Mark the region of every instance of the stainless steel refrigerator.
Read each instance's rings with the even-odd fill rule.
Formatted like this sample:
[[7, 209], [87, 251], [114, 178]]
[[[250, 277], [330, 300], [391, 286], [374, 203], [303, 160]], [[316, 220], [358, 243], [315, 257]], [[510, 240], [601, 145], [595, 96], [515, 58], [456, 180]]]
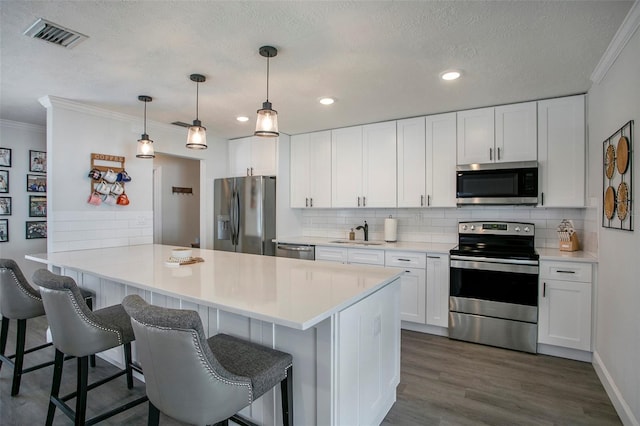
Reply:
[[214, 249], [252, 254], [275, 255], [275, 245], [273, 241], [276, 235], [276, 176], [248, 176], [244, 177], [216, 179], [214, 183], [214, 213], [216, 222], [214, 228]]

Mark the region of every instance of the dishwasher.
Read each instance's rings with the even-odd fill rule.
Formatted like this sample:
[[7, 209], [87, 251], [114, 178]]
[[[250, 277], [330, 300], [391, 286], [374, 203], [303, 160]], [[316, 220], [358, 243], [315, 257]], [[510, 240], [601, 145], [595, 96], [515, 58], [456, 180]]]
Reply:
[[298, 259], [311, 260], [315, 260], [315, 246], [311, 245], [297, 244], [292, 244], [278, 243], [276, 247], [276, 257], [284, 257]]

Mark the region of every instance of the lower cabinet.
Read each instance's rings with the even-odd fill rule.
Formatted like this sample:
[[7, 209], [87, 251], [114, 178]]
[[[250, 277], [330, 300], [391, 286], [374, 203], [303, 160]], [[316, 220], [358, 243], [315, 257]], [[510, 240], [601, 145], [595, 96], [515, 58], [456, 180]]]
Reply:
[[591, 351], [592, 317], [592, 265], [588, 263], [566, 262], [554, 262], [540, 261], [539, 302], [538, 337], [539, 343], [587, 351]]
[[426, 318], [426, 306], [425, 302], [426, 294], [426, 257], [425, 253], [413, 252], [386, 251], [385, 258], [385, 266], [400, 268], [404, 271], [401, 280], [400, 311], [400, 317], [402, 321], [406, 321], [425, 324]]
[[426, 265], [426, 324], [444, 327], [448, 327], [449, 305], [449, 254], [438, 254], [428, 253]]

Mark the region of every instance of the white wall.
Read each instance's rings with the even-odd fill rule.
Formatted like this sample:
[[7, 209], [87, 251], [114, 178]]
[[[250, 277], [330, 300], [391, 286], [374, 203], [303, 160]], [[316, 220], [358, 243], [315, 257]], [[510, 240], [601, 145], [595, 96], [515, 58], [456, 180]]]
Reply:
[[[184, 246], [188, 247], [200, 237], [199, 229], [200, 215], [199, 207], [201, 194], [199, 176], [200, 163], [196, 160], [162, 154], [156, 154], [153, 163], [156, 170], [161, 169], [162, 182], [160, 190], [161, 203], [162, 233], [161, 244]], [[172, 187], [192, 188], [192, 194], [178, 193], [173, 193]]]
[[[594, 365], [624, 424], [639, 425], [640, 421], [640, 288], [639, 280], [640, 274], [640, 231], [637, 220], [640, 212], [639, 191], [640, 155], [637, 127], [633, 135], [633, 187], [631, 198], [635, 200], [632, 212], [635, 230], [628, 232], [599, 227], [599, 261], [597, 277], [596, 313], [594, 355]], [[640, 33], [637, 24], [640, 19], [640, 8], [637, 1], [629, 16], [635, 11], [636, 21], [635, 33], [600, 83], [594, 84], [588, 95], [589, 151], [589, 196], [600, 200], [598, 209], [600, 221], [602, 216], [603, 172], [602, 143], [629, 120], [635, 120], [635, 126], [640, 125]]]
[[[64, 99], [48, 96], [39, 100], [47, 109], [47, 134], [49, 209], [48, 225], [49, 229], [48, 251], [52, 252], [91, 248], [132, 245], [153, 242], [153, 221], [152, 188], [153, 160], [135, 158], [137, 140], [142, 132], [142, 118], [129, 116]], [[201, 239], [205, 247], [212, 247], [212, 222], [204, 219], [211, 216], [213, 195], [211, 190], [214, 177], [226, 174], [226, 141], [208, 137], [209, 149], [202, 151], [193, 151], [185, 148], [186, 129], [147, 121], [147, 132], [153, 140], [156, 152], [165, 153], [201, 160], [200, 188], [206, 188], [201, 198]], [[90, 153], [101, 153], [126, 157], [126, 168], [133, 180], [126, 184], [126, 191], [132, 203], [127, 206], [89, 205], [86, 201], [90, 192], [90, 180], [87, 176], [90, 166]]]
[[1, 193], [0, 197], [11, 197], [12, 207], [12, 214], [8, 216], [0, 216], [0, 219], [8, 219], [9, 229], [9, 242], [0, 243], [0, 258], [10, 258], [16, 261], [27, 278], [30, 279], [34, 271], [42, 265], [24, 259], [25, 254], [41, 253], [46, 252], [47, 239], [26, 239], [26, 221], [45, 220], [40, 218], [30, 218], [28, 212], [29, 195], [44, 195], [46, 194], [26, 192], [26, 176], [29, 172], [29, 150], [46, 151], [46, 132], [44, 127], [4, 120], [0, 120], [0, 147], [12, 149], [12, 164], [10, 168], [0, 167], [1, 170], [9, 171], [9, 193]]

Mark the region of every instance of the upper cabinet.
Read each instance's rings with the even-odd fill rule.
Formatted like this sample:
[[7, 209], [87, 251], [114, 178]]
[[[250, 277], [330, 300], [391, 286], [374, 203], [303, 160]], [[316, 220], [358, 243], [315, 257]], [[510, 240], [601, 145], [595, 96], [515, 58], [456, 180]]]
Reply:
[[456, 119], [456, 113], [445, 114], [401, 120], [397, 121], [397, 134], [398, 202], [398, 207], [456, 207], [455, 197]]
[[546, 207], [583, 207], [585, 203], [585, 99], [584, 95], [538, 101], [538, 129], [539, 199], [539, 205]]
[[463, 164], [525, 161], [535, 161], [537, 157], [537, 134], [536, 101], [502, 106], [463, 111], [457, 113], [457, 164]]
[[291, 208], [331, 207], [331, 130], [313, 133], [296, 135], [291, 137], [290, 166], [290, 204]]
[[396, 121], [382, 123], [332, 130], [332, 174], [331, 178], [332, 186], [332, 207], [340, 208], [357, 207], [396, 207]]
[[230, 176], [246, 176], [273, 175], [277, 175], [277, 144], [278, 138], [269, 138], [252, 136], [250, 137], [228, 140], [229, 166]]

